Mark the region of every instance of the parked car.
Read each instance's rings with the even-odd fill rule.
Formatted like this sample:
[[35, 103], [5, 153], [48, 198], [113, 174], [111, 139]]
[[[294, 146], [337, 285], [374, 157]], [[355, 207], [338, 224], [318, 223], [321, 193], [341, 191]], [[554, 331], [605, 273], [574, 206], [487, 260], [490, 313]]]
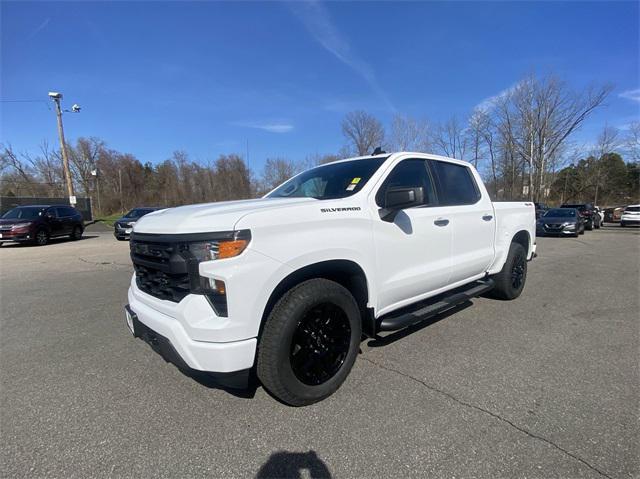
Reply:
[[536, 218], [539, 218], [544, 215], [545, 212], [549, 209], [547, 205], [543, 203], [539, 203], [537, 202], [535, 203], [534, 203], [536, 214]]
[[621, 227], [625, 227], [631, 225], [637, 226], [640, 225], [640, 205], [628, 205], [624, 210], [622, 214], [620, 223]]
[[620, 222], [620, 219], [624, 210], [624, 206], [619, 207], [615, 207], [607, 208], [604, 211], [604, 222], [609, 223], [613, 223]]
[[82, 215], [74, 207], [62, 205], [32, 205], [30, 206], [20, 206], [7, 211], [0, 219], [0, 244], [6, 242], [33, 243], [41, 246], [47, 244], [51, 238], [66, 236], [78, 241], [83, 235], [84, 227]]
[[139, 207], [131, 210], [122, 217], [114, 222], [114, 234], [115, 238], [121, 241], [129, 240], [133, 225], [142, 217], [147, 214], [160, 209], [156, 207]]
[[595, 205], [594, 207], [594, 211], [598, 214], [599, 218], [599, 226], [602, 226], [604, 223], [605, 217], [604, 210], [599, 207], [600, 206]]
[[585, 221], [585, 226], [586, 230], [599, 229], [601, 225], [600, 222], [600, 217], [594, 209], [593, 205], [589, 203], [581, 203], [577, 204], [562, 204], [560, 208], [573, 208], [578, 210], [583, 217]]
[[393, 153], [336, 161], [298, 174], [261, 199], [182, 206], [146, 215], [135, 224], [131, 238], [131, 256], [135, 271], [131, 281], [125, 311], [126, 322], [133, 335], [149, 343], [166, 358], [186, 368], [209, 372], [229, 387], [245, 385], [250, 371], [255, 371], [263, 386], [284, 403], [301, 406], [319, 401], [334, 393], [347, 377], [357, 357], [363, 334], [375, 338], [380, 331], [401, 330], [484, 292], [508, 301], [522, 294], [527, 274], [527, 261], [535, 256], [535, 208], [531, 202], [492, 202], [478, 172], [467, 162], [427, 154]]
[[539, 236], [552, 235], [569, 235], [575, 237], [585, 232], [585, 222], [583, 217], [576, 208], [554, 208], [548, 210], [542, 217], [537, 220], [536, 234]]

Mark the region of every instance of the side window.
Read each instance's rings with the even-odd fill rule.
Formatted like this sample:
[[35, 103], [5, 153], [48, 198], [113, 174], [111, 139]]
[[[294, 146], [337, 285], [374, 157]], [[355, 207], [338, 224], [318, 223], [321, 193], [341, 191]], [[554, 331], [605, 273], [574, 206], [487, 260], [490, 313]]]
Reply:
[[48, 208], [45, 212], [46, 215], [49, 215], [55, 218], [60, 216], [57, 211], [57, 208]]
[[416, 159], [404, 160], [397, 164], [381, 185], [376, 196], [376, 202], [379, 206], [383, 205], [387, 189], [391, 187], [423, 187], [425, 195], [425, 204], [427, 205], [435, 203], [435, 196], [434, 189], [427, 166], [426, 160]]
[[433, 161], [432, 165], [438, 180], [438, 196], [440, 205], [467, 205], [476, 203], [480, 198], [480, 193], [471, 172], [467, 166], [441, 161]]
[[67, 212], [65, 207], [56, 207], [56, 216], [60, 218], [61, 218], [69, 216], [68, 212]]

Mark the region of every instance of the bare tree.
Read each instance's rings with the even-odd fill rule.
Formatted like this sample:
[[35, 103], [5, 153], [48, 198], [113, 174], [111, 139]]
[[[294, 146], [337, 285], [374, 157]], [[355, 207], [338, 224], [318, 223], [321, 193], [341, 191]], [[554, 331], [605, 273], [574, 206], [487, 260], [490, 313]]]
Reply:
[[300, 169], [298, 165], [291, 161], [283, 158], [266, 159], [262, 174], [261, 187], [261, 193], [265, 194], [286, 181], [297, 173]]
[[525, 163], [528, 177], [527, 186], [527, 195], [530, 200], [537, 200], [545, 184], [550, 162], [557, 158], [568, 137], [577, 130], [588, 116], [603, 103], [611, 90], [610, 86], [591, 88], [583, 92], [570, 91], [563, 82], [552, 76], [541, 79], [532, 76], [522, 81], [499, 102], [496, 109], [502, 129], [516, 153]]
[[357, 154], [361, 156], [371, 154], [375, 148], [382, 145], [384, 141], [384, 129], [381, 123], [373, 116], [363, 111], [354, 111], [347, 114], [342, 122], [342, 131], [351, 149]]
[[621, 141], [618, 130], [614, 128], [605, 125], [602, 131], [598, 137], [597, 141], [591, 151], [591, 157], [594, 158], [593, 178], [592, 182], [594, 189], [593, 203], [598, 204], [599, 195], [600, 189], [605, 181], [606, 172], [603, 168], [603, 162], [606, 155], [615, 152], [621, 145]]
[[439, 152], [446, 156], [463, 160], [465, 159], [468, 147], [468, 136], [465, 128], [456, 117], [452, 117], [447, 121], [439, 125], [434, 129], [432, 142]]
[[430, 146], [429, 137], [429, 124], [425, 121], [417, 120], [408, 116], [396, 115], [392, 120], [390, 137], [389, 142], [391, 148], [395, 151], [428, 151]]
[[627, 132], [624, 139], [624, 146], [627, 154], [630, 159], [634, 161], [640, 161], [640, 121], [635, 121], [630, 124]]

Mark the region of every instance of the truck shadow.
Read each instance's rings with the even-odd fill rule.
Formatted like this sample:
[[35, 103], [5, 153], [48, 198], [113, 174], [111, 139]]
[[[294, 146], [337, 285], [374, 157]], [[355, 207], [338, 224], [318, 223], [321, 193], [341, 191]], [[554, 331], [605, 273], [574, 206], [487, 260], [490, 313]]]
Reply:
[[408, 327], [391, 333], [385, 336], [379, 336], [370, 340], [367, 344], [367, 346], [372, 348], [385, 346], [404, 338], [409, 335], [428, 327], [473, 305], [472, 301], [468, 300], [453, 307], [452, 308], [423, 321]]
[[267, 461], [256, 474], [256, 479], [277, 478], [293, 478], [291, 479], [303, 478], [302, 471], [306, 471], [304, 477], [310, 477], [314, 479], [325, 478], [332, 478], [331, 474], [326, 464], [320, 459], [315, 451], [311, 450], [303, 453], [283, 451], [279, 451], [272, 454]]

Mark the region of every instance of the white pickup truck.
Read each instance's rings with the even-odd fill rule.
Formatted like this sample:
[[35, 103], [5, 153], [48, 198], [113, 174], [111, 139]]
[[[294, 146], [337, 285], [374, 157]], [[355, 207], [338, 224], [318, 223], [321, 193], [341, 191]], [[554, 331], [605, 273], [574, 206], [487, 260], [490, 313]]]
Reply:
[[183, 368], [213, 373], [224, 386], [241, 387], [254, 372], [268, 392], [290, 405], [307, 405], [327, 397], [337, 390], [353, 367], [363, 336], [376, 337], [380, 332], [402, 329], [483, 293], [502, 299], [514, 299], [521, 294], [526, 280], [527, 262], [535, 256], [535, 205], [526, 202], [492, 203], [477, 171], [467, 162], [421, 153], [392, 153], [349, 159], [322, 165], [299, 174], [260, 199], [183, 206], [150, 213], [136, 223], [131, 239], [131, 256], [135, 270], [128, 293], [127, 324], [135, 336], [143, 339], [170, 361]]

